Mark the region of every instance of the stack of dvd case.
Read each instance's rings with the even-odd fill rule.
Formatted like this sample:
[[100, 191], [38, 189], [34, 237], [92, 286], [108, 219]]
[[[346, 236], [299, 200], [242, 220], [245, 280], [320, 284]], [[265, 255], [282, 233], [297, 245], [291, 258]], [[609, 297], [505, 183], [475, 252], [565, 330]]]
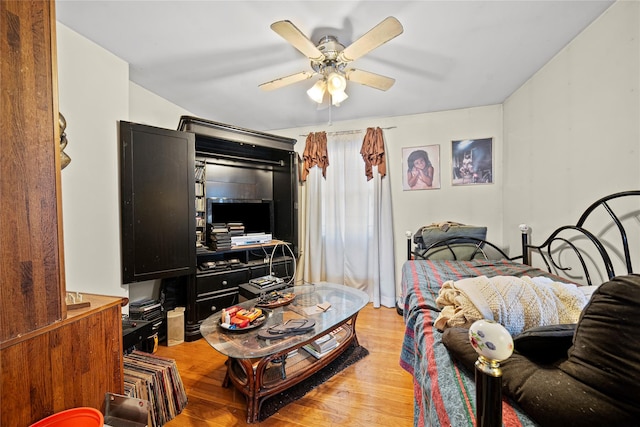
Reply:
[[129, 304], [129, 318], [131, 319], [148, 321], [152, 323], [152, 335], [148, 338], [152, 338], [155, 334], [158, 340], [163, 340], [166, 333], [163, 327], [164, 323], [164, 317], [162, 305], [158, 300], [148, 299], [132, 302]]
[[231, 235], [225, 223], [213, 223], [208, 225], [208, 240], [210, 249], [216, 251], [220, 251], [227, 250], [231, 249]]

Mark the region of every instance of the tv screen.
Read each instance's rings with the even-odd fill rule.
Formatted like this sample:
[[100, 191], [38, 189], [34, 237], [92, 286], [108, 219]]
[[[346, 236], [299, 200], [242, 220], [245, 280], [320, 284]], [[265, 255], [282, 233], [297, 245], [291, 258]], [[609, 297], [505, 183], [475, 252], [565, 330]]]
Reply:
[[[245, 233], [265, 233], [273, 235], [274, 225], [273, 200], [234, 199], [218, 198], [208, 198], [207, 222], [211, 224], [216, 223], [243, 223]], [[277, 236], [271, 236], [275, 239]]]

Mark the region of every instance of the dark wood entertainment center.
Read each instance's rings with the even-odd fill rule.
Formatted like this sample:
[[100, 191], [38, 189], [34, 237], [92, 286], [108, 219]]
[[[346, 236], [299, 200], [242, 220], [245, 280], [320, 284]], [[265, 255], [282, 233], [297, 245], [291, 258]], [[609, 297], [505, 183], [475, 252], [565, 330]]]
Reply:
[[[271, 274], [287, 281], [293, 277], [298, 248], [298, 209], [297, 204], [298, 182], [298, 156], [293, 147], [297, 140], [188, 116], [182, 116], [177, 131], [123, 122], [120, 126], [121, 156], [123, 275], [125, 283], [161, 278], [163, 288], [169, 286], [174, 297], [169, 304], [186, 306], [185, 341], [200, 339], [200, 323], [213, 313], [240, 301], [240, 287], [255, 278]], [[213, 250], [208, 237], [208, 223], [230, 221], [245, 222], [247, 232], [271, 234], [273, 241], [251, 244]], [[216, 217], [214, 207], [233, 201], [237, 217]], [[159, 188], [147, 177], [158, 175], [158, 170], [167, 175], [162, 180], [165, 188]], [[157, 153], [171, 146], [171, 154]], [[131, 128], [143, 136], [132, 135]], [[150, 144], [149, 135], [158, 140]], [[175, 307], [165, 306], [168, 311]]]

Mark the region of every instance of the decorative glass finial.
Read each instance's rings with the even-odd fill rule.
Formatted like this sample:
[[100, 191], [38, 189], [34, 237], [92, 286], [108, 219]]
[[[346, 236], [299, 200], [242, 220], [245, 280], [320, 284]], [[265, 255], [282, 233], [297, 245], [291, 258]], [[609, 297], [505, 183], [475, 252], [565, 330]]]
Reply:
[[511, 356], [514, 348], [513, 339], [507, 330], [500, 324], [488, 319], [482, 319], [473, 323], [469, 330], [469, 337], [471, 344], [477, 353], [489, 361], [498, 362], [505, 360]]

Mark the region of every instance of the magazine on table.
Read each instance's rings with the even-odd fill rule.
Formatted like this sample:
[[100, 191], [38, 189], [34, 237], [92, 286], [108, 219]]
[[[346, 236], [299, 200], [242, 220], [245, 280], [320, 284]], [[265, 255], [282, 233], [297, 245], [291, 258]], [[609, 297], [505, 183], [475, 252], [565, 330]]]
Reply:
[[327, 334], [320, 337], [314, 341], [304, 346], [304, 349], [314, 356], [314, 357], [319, 358], [325, 355], [332, 350], [338, 347], [339, 343], [335, 337], [335, 336], [342, 328], [340, 327]]

